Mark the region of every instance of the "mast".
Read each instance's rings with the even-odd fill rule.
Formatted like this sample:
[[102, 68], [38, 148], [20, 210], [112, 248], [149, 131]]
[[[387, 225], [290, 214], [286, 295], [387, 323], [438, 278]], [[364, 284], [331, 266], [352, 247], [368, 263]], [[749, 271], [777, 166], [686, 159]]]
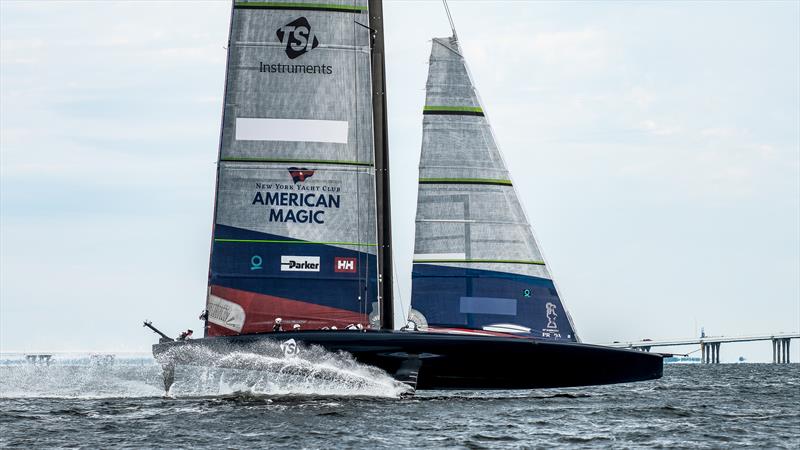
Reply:
[[378, 294], [380, 298], [381, 318], [381, 329], [394, 329], [393, 285], [390, 188], [388, 142], [386, 104], [386, 94], [383, 28], [382, 0], [369, 0], [370, 26], [373, 33], [372, 53], [371, 57], [373, 114], [376, 182], [376, 194], [378, 241]]

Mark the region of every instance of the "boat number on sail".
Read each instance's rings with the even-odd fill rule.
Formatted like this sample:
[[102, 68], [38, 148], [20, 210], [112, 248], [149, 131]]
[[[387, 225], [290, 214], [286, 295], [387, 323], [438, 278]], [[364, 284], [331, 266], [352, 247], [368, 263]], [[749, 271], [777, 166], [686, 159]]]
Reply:
[[310, 272], [320, 272], [320, 257], [310, 256], [285, 256], [281, 255], [281, 271]]
[[286, 358], [293, 358], [298, 356], [300, 351], [299, 346], [293, 338], [288, 340], [281, 343], [280, 347], [283, 353]]
[[339, 257], [334, 257], [334, 271], [338, 273], [357, 273], [356, 258]]

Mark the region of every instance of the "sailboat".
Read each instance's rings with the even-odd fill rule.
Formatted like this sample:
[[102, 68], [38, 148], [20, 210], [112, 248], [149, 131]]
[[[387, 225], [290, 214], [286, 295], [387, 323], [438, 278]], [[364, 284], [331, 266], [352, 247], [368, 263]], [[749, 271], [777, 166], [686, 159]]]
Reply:
[[187, 346], [230, 352], [261, 342], [281, 343], [294, 352], [298, 345], [348, 353], [359, 362], [380, 368], [415, 389], [521, 389], [590, 385], [648, 380], [662, 377], [662, 355], [580, 343], [535, 240], [469, 73], [456, 36], [433, 39], [423, 124], [411, 310], [400, 330], [394, 322], [391, 225], [382, 0], [311, 0], [275, 1], [233, 0], [218, 162], [214, 218], [203, 339], [176, 341], [162, 338], [152, 351], [164, 366], [167, 391], [174, 380], [175, 350]]

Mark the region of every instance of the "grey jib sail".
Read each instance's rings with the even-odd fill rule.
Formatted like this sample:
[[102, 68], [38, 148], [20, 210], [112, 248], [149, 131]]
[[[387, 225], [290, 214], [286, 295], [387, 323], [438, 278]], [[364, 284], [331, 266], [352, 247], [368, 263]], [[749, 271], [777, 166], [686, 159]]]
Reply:
[[561, 301], [517, 196], [473, 84], [456, 37], [433, 39], [423, 118], [423, 135], [420, 165], [412, 296], [412, 308], [423, 315], [431, 329], [471, 329], [577, 341], [570, 319]]
[[214, 233], [211, 258], [208, 303], [210, 335], [271, 331], [275, 318], [282, 317], [284, 328], [298, 325], [305, 329], [366, 322], [377, 296], [375, 184], [369, 16], [367, 0], [259, 1], [235, 0], [233, 8], [217, 186]]

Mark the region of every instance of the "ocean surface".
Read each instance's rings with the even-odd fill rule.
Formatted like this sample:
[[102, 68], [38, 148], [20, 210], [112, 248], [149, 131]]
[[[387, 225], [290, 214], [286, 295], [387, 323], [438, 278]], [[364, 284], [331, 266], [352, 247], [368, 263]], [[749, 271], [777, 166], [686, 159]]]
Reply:
[[723, 447], [800, 448], [800, 364], [667, 365], [662, 380], [609, 386], [525, 391], [427, 391], [401, 398], [404, 388], [385, 375], [340, 356], [318, 354], [309, 360], [269, 358], [240, 354], [234, 368], [180, 367], [169, 397], [164, 398], [160, 367], [150, 358], [117, 358], [112, 362], [98, 357], [56, 357], [49, 365], [10, 360], [0, 361], [0, 447], [21, 448], [81, 447], [88, 448], [179, 448], [202, 447], [229, 448], [463, 448], [596, 447], [719, 448]]

